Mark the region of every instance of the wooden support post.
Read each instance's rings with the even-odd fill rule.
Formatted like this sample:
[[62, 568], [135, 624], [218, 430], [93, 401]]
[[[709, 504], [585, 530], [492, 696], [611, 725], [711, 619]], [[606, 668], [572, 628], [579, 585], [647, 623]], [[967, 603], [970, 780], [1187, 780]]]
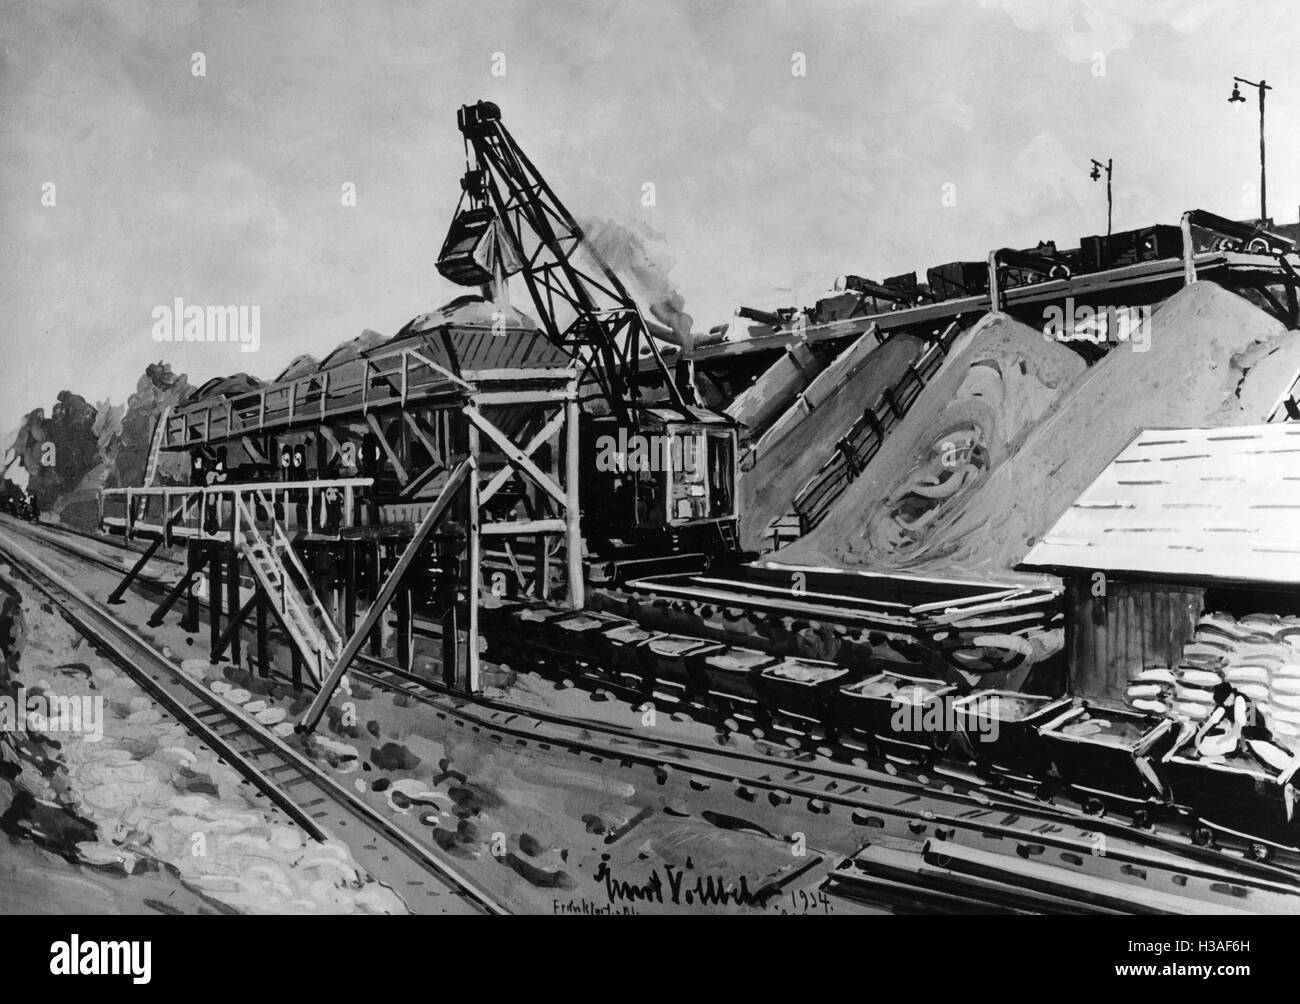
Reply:
[[441, 628], [442, 632], [441, 649], [443, 683], [451, 688], [456, 685], [459, 672], [460, 660], [459, 632], [460, 628], [459, 607], [457, 596], [459, 575], [452, 573], [448, 566], [459, 566], [459, 558], [453, 561], [448, 555], [444, 562], [438, 586], [439, 601], [442, 607]]
[[[370, 554], [371, 566], [371, 598], [372, 602], [379, 593], [382, 570], [382, 545], [376, 542]], [[382, 629], [377, 621], [368, 638], [368, 648], [370, 656], [378, 658], [382, 655]]]
[[[551, 588], [550, 575], [550, 559], [549, 538], [545, 535], [540, 534], [535, 537], [534, 594], [540, 599], [549, 600]], [[549, 455], [549, 472], [554, 480], [561, 482], [561, 459], [565, 444], [557, 431], [553, 439], [548, 445]], [[568, 486], [567, 475], [565, 477], [566, 493]], [[568, 416], [561, 409], [561, 413], [567, 420]]]
[[238, 611], [229, 617], [216, 646], [210, 656], [210, 661], [214, 663], [218, 662], [229, 646], [232, 653], [231, 660], [238, 667], [237, 642], [241, 628], [257, 604], [256, 596], [249, 599]]
[[335, 691], [363, 644], [367, 635], [375, 628], [384, 610], [388, 606], [433, 528], [441, 521], [450, 503], [473, 472], [473, 461], [468, 459], [458, 465], [451, 473], [441, 493], [418, 525], [389, 576], [378, 590], [369, 608], [357, 628], [344, 644], [341, 654], [330, 670], [297, 728], [299, 732], [310, 732], [316, 727]]
[[[163, 543], [170, 545], [171, 530], [184, 516], [201, 495], [193, 494], [173, 510], [168, 511], [167, 507], [170, 495], [164, 491], [163, 498], [163, 511], [168, 514], [162, 529], [162, 534], [152, 542], [108, 598], [110, 604], [119, 604], [125, 592], [130, 585], [138, 576], [148, 561]], [[127, 519], [131, 520], [129, 493]]]
[[241, 608], [240, 593], [240, 555], [237, 547], [232, 543], [228, 553], [227, 576], [227, 614], [233, 617], [236, 611], [242, 611], [239, 621], [235, 622], [235, 628], [229, 640], [230, 661], [238, 666], [241, 660], [241, 639], [238, 625], [252, 607]]
[[123, 602], [122, 598], [125, 592], [137, 577], [145, 565], [156, 552], [162, 543], [164, 537], [160, 536], [152, 541], [123, 579], [108, 597], [107, 602], [115, 605]]
[[357, 570], [356, 552], [358, 544], [354, 541], [346, 541], [345, 546], [344, 562], [344, 636], [350, 635], [355, 628], [357, 600], [357, 588], [356, 584]]
[[413, 644], [413, 599], [411, 587], [405, 584], [398, 589], [395, 605], [397, 633], [396, 644], [396, 654], [398, 665], [409, 672], [412, 668]]
[[[187, 566], [180, 580], [172, 587], [151, 616], [147, 623], [152, 627], [158, 627], [163, 621], [164, 617], [182, 593], [187, 593], [192, 583], [197, 567], [194, 563], [194, 551], [192, 547], [187, 551]], [[196, 606], [193, 602], [193, 595], [187, 595], [187, 611], [186, 618], [182, 620], [182, 625], [187, 630], [194, 630], [193, 626], [188, 626], [187, 621], [192, 612], [197, 617]]]
[[210, 660], [216, 661], [221, 634], [221, 625], [223, 612], [222, 570], [223, 558], [221, 546], [213, 544], [208, 546], [209, 560], [208, 604], [210, 637]]
[[566, 402], [565, 511], [566, 539], [566, 559], [568, 575], [569, 605], [577, 610], [585, 605], [583, 574], [579, 487], [580, 474], [579, 409], [575, 389], [574, 396]]
[[410, 479], [406, 469], [392, 445], [388, 442], [381, 425], [373, 413], [366, 413], [366, 419], [393, 468], [401, 485], [405, 486]]
[[187, 541], [187, 569], [191, 570], [187, 573], [186, 604], [186, 611], [182, 621], [182, 628], [188, 632], [197, 632], [199, 623], [198, 598], [193, 594], [192, 587], [194, 574], [201, 568], [203, 553], [201, 545], [193, 541]]
[[480, 430], [477, 424], [470, 420], [467, 424], [467, 433], [470, 469], [467, 484], [467, 573], [466, 577], [467, 617], [466, 688], [469, 693], [478, 693], [480, 689], [479, 593], [482, 562], [480, 529], [481, 525], [479, 467], [480, 445]]
[[269, 678], [271, 670], [269, 652], [269, 632], [268, 617], [270, 601], [260, 586], [255, 583], [254, 588], [257, 608], [256, 641], [258, 672], [261, 677]]

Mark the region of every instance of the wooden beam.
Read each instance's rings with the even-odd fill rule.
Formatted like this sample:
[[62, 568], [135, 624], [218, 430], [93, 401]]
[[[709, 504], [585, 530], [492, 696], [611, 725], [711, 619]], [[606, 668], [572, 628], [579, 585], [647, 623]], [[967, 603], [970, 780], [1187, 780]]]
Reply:
[[501, 522], [491, 522], [483, 523], [481, 527], [481, 534], [495, 536], [506, 536], [545, 533], [566, 533], [568, 528], [567, 520], [559, 518]]
[[471, 384], [454, 373], [432, 360], [416, 349], [407, 349], [403, 354], [403, 367], [406, 367], [405, 356], [409, 354], [420, 362], [442, 375], [449, 380], [469, 390], [473, 389]]
[[482, 551], [481, 526], [482, 507], [479, 489], [479, 460], [480, 446], [479, 427], [473, 420], [472, 407], [466, 406], [464, 411], [471, 419], [467, 426], [467, 436], [469, 455], [467, 462], [471, 468], [468, 483], [467, 528], [467, 649], [466, 653], [467, 681], [466, 686], [469, 693], [478, 693], [480, 689], [479, 593], [481, 582]]
[[208, 564], [208, 605], [210, 644], [210, 661], [217, 661], [211, 656], [216, 652], [221, 636], [221, 624], [223, 615], [224, 599], [222, 587], [223, 569], [222, 547], [215, 545], [209, 545]]
[[405, 486], [409, 479], [407, 471], [394, 450], [387, 440], [377, 419], [373, 413], [367, 412], [366, 417], [368, 423], [375, 434], [394, 468], [402, 485]]
[[572, 398], [572, 392], [560, 390], [519, 391], [509, 391], [481, 392], [473, 395], [472, 402], [477, 406], [494, 406], [564, 402]]
[[[465, 371], [465, 377], [475, 383], [481, 383], [489, 381], [529, 381], [533, 380], [549, 382], [554, 384], [562, 381], [566, 384], [577, 379], [579, 374], [576, 368], [570, 367], [563, 369], [547, 367], [507, 367], [505, 368], [484, 368]], [[557, 389], [554, 393], [563, 393]]]
[[[325, 425], [319, 425], [318, 430], [321, 435], [333, 449], [335, 455], [341, 458], [342, 454], [342, 446], [332, 429]], [[327, 463], [331, 458], [327, 458]]]
[[403, 411], [403, 417], [409, 427], [425, 448], [434, 462], [440, 465], [445, 469], [445, 459], [441, 454], [436, 443], [431, 438], [420, 419], [410, 411]]
[[267, 458], [262, 453], [256, 444], [252, 441], [248, 435], [244, 435], [240, 437], [242, 445], [256, 463], [263, 464], [267, 462]]
[[[256, 590], [253, 596], [229, 619], [225, 628], [213, 649], [210, 658], [210, 662], [218, 662], [228, 646], [237, 639], [241, 627], [256, 607], [258, 602], [258, 596]], [[234, 653], [231, 658], [238, 665], [238, 654]]]
[[358, 564], [356, 558], [358, 544], [355, 540], [344, 543], [345, 551], [344, 598], [344, 627], [346, 635], [351, 635], [356, 625], [357, 585]]
[[567, 494], [565, 502], [566, 552], [570, 605], [580, 610], [585, 604], [580, 523], [579, 471], [580, 467], [579, 448], [579, 407], [576, 398], [566, 405], [567, 423], [566, 434], [565, 475]]
[[[240, 584], [239, 573], [241, 561], [239, 548], [232, 543], [227, 558], [226, 582], [227, 592], [226, 604], [228, 616], [234, 617], [240, 606]], [[241, 660], [241, 639], [237, 629], [229, 638], [219, 639], [218, 649], [224, 650], [224, 642], [230, 645], [231, 661], [237, 668]], [[250, 608], [246, 605], [242, 612], [245, 617]]]
[[379, 590], [366, 613], [343, 647], [338, 659], [322, 682], [321, 687], [297, 727], [300, 732], [311, 732], [320, 720], [340, 681], [395, 594], [431, 531], [441, 520], [452, 499], [472, 471], [472, 461], [467, 459], [454, 469], [438, 498], [420, 523], [398, 560], [396, 565]]
[[[198, 570], [198, 563], [194, 557], [193, 545], [191, 543], [187, 556], [187, 566], [180, 580], [174, 584], [147, 621], [150, 627], [156, 627], [161, 625], [165, 616], [175, 602], [189, 586]], [[186, 617], [182, 624], [188, 625], [192, 623], [189, 619], [190, 612], [187, 608]], [[194, 631], [195, 627], [187, 626], [185, 630]]]
[[561, 505], [567, 504], [567, 496], [564, 490], [558, 485], [526, 454], [472, 406], [466, 405], [464, 412], [472, 424], [471, 433], [476, 429], [481, 430], [500, 450], [511, 464], [526, 474], [556, 500]]
[[254, 599], [257, 611], [256, 628], [256, 643], [258, 672], [261, 677], [268, 678], [270, 674], [268, 613], [271, 603], [255, 578], [254, 580]]
[[[537, 432], [523, 449], [523, 452], [531, 457], [539, 447], [556, 435], [563, 426], [565, 419], [565, 413], [562, 409]], [[504, 468], [495, 473], [481, 492], [481, 501], [485, 503], [491, 498], [507, 483], [513, 472], [513, 468]]]
[[446, 468], [434, 463], [418, 474], [401, 489], [398, 496], [404, 499], [413, 499], [418, 498], [423, 489], [435, 478], [440, 474], [445, 472]]
[[521, 590], [526, 593], [529, 588], [529, 583], [521, 568], [508, 540], [504, 544], [505, 553], [513, 571], [518, 585]]
[[149, 546], [109, 596], [107, 602], [111, 604], [121, 603], [124, 594], [162, 543], [171, 527], [177, 523], [200, 496], [196, 494], [190, 496], [173, 510], [159, 536], [153, 540]]

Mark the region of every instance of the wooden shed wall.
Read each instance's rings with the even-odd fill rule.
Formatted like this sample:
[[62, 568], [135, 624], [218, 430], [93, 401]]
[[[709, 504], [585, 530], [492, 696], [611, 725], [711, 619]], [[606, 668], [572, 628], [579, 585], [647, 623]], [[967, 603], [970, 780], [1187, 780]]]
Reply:
[[1104, 595], [1094, 597], [1092, 577], [1070, 577], [1066, 583], [1066, 636], [1071, 692], [1077, 696], [1120, 700], [1131, 677], [1144, 666], [1161, 665], [1172, 668], [1181, 660], [1183, 644], [1192, 638], [1196, 622], [1204, 610], [1204, 589], [1199, 587], [1116, 581], [1112, 579], [1104, 583]]

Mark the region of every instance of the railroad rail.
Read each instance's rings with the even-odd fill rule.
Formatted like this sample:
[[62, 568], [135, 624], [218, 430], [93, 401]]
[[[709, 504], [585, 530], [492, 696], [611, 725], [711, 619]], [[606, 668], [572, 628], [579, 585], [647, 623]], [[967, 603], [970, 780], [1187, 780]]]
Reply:
[[[229, 701], [189, 677], [142, 636], [123, 623], [41, 559], [5, 535], [0, 535], [0, 551], [62, 614], [175, 719], [194, 734], [315, 841], [343, 833], [349, 824], [361, 823], [371, 840], [352, 842], [354, 857], [374, 877], [384, 882], [394, 875], [399, 881], [388, 883], [404, 898], [422, 886], [431, 897], [451, 891], [458, 904], [454, 911], [498, 915], [509, 912], [497, 899], [442, 858], [430, 852], [270, 730]], [[442, 891], [426, 887], [430, 876], [436, 880]]]
[[[779, 755], [721, 747], [665, 737], [458, 691], [364, 654], [349, 672], [357, 680], [430, 706], [439, 717], [461, 727], [487, 730], [516, 742], [545, 743], [625, 765], [637, 764], [661, 772], [673, 771], [711, 783], [731, 783], [748, 792], [763, 791], [777, 804], [806, 799], [810, 811], [822, 813], [831, 805], [848, 811], [856, 825], [879, 826], [884, 817], [904, 826], [916, 840], [928, 834], [938, 841], [957, 833], [1015, 844], [1018, 857], [1051, 848], [1065, 860], [1080, 861], [1097, 856], [1098, 835], [1134, 846], [1109, 846], [1105, 856], [1126, 875], [1158, 875], [1161, 889], [1132, 888], [1130, 908], [1144, 910], [1144, 892], [1158, 893], [1152, 902], [1191, 902], [1186, 888], [1189, 878], [1217, 895], [1197, 903], [1227, 910], [1245, 888], [1285, 897], [1300, 895], [1300, 855], [1292, 848], [1272, 847], [1286, 855], [1285, 864], [1251, 858], [1260, 841], [1247, 837], [1218, 846], [1203, 846], [1177, 828], [1154, 823], [1144, 830], [1126, 818], [1102, 819], [1081, 808], [992, 787], [976, 773], [946, 767], [902, 769], [893, 774], [860, 766], [842, 768], [809, 762], [813, 754], [782, 750]], [[849, 862], [830, 882], [847, 890], [876, 886], [887, 892], [898, 879], [882, 878]], [[77, 543], [44, 538], [51, 544], [117, 572], [121, 567]], [[1060, 889], [1038, 898], [1041, 909], [1058, 908], [1064, 897]], [[918, 883], [934, 872], [933, 865], [914, 853]], [[900, 796], [894, 803], [869, 796], [872, 789]], [[930, 896], [913, 888], [914, 898], [941, 903], [948, 895]], [[960, 898], [971, 907], [979, 897], [968, 889]], [[1035, 899], [1027, 894], [1016, 902], [1019, 910]], [[1001, 902], [993, 896], [982, 904], [992, 910]], [[995, 812], [1003, 814], [1000, 821], [986, 821]], [[1008, 875], [1007, 885], [1024, 885]], [[119, 543], [90, 538], [117, 548]], [[140, 583], [163, 588], [142, 578]]]
[[[1110, 847], [1105, 855], [1119, 865], [1300, 896], [1300, 874], [1262, 862], [1231, 858], [1233, 870], [1223, 868], [1224, 852], [1201, 847], [1171, 831], [1135, 831], [1129, 821], [1100, 819], [1080, 809], [1071, 809], [1007, 791], [991, 790], [976, 774], [940, 767], [931, 770], [932, 778], [887, 773], [862, 767], [840, 768], [811, 762], [810, 753], [777, 756], [669, 738], [475, 695], [463, 695], [443, 685], [365, 655], [357, 660], [369, 668], [350, 670], [357, 679], [424, 704], [455, 724], [488, 729], [516, 739], [543, 740], [542, 728], [562, 730], [546, 733], [545, 740], [578, 752], [765, 791], [792, 805], [795, 797], [850, 810], [855, 821], [883, 815], [905, 822], [914, 836], [919, 826], [949, 835], [957, 831], [1029, 845], [1038, 844], [1076, 855], [1097, 856], [1100, 835], [1146, 846], [1146, 852]], [[897, 804], [866, 796], [873, 788], [902, 796]], [[984, 821], [993, 813], [1003, 813], [1001, 822]], [[701, 762], [703, 756], [721, 763]]]

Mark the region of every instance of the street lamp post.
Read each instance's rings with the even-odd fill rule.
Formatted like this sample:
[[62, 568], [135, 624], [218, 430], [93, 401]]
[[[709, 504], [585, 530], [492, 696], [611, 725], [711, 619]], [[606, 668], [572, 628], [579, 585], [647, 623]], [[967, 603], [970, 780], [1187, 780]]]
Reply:
[[1259, 96], [1260, 137], [1260, 226], [1267, 226], [1266, 195], [1265, 145], [1264, 117], [1265, 113], [1265, 99], [1267, 90], [1274, 89], [1263, 80], [1257, 83], [1240, 77], [1234, 77], [1234, 83], [1232, 93], [1228, 99], [1230, 103], [1239, 102], [1245, 102], [1246, 98], [1241, 94], [1239, 84], [1245, 84], [1256, 88]]
[[1100, 179], [1102, 169], [1106, 175], [1107, 207], [1107, 237], [1112, 234], [1112, 173], [1113, 159], [1109, 158], [1104, 165], [1096, 159], [1091, 159], [1092, 168], [1090, 177], [1095, 181]]

